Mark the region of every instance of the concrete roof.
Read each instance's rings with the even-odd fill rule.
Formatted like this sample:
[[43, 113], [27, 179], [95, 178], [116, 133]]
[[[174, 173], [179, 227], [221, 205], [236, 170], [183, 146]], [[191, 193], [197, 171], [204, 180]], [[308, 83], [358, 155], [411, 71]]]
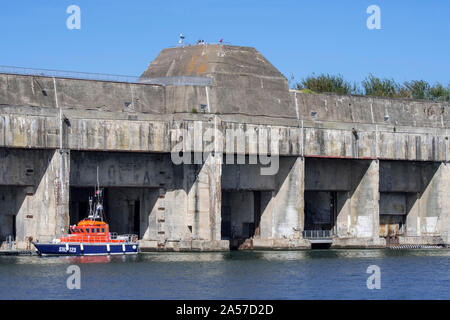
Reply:
[[141, 76], [143, 78], [150, 78], [180, 76], [210, 76], [214, 77], [215, 74], [240, 75], [250, 75], [260, 77], [267, 77], [276, 78], [284, 82], [286, 79], [275, 67], [254, 48], [248, 47], [225, 45], [210, 45], [200, 44], [197, 45], [169, 48], [162, 50], [155, 60], [151, 64]]
[[295, 111], [289, 109], [291, 101], [287, 79], [265, 58], [254, 48], [228, 45], [212, 45], [201, 44], [189, 46], [177, 47], [164, 49], [141, 76], [141, 79], [180, 77], [204, 77], [211, 80], [210, 90], [204, 93], [200, 89], [180, 88], [166, 88], [166, 94], [168, 98], [169, 112], [189, 112], [199, 108], [200, 104], [208, 105], [208, 111], [213, 113], [226, 114], [234, 113], [260, 115], [295, 117]]

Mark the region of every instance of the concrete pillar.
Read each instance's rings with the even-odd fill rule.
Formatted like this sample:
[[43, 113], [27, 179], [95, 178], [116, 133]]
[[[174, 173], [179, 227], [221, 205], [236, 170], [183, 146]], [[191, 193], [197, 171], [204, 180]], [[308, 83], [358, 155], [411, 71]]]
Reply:
[[450, 245], [450, 198], [449, 194], [450, 194], [450, 163], [441, 163], [440, 168], [440, 179], [441, 185], [440, 192], [438, 192], [440, 205], [438, 206], [441, 208], [440, 217], [440, 231], [443, 241], [447, 246]]
[[187, 217], [187, 194], [184, 189], [176, 188], [166, 189], [161, 187], [157, 189], [151, 189], [143, 190], [141, 199], [145, 200], [141, 205], [141, 222], [145, 227], [141, 226], [142, 239], [140, 242], [141, 248], [145, 250], [177, 250], [181, 241], [190, 240]]
[[194, 179], [193, 183], [188, 191], [188, 215], [192, 223], [192, 239], [197, 240], [221, 240], [221, 183], [222, 161], [222, 154], [217, 153], [215, 154], [208, 154], [202, 165], [193, 165], [194, 168], [188, 171], [188, 175], [194, 175], [194, 177], [185, 177], [185, 179]]
[[353, 181], [353, 185], [357, 185], [354, 190], [352, 197], [352, 217], [355, 224], [355, 229], [357, 237], [367, 237], [372, 238], [373, 244], [378, 243], [379, 237], [379, 201], [380, 197], [379, 188], [379, 160], [372, 160], [359, 183], [357, 181]]
[[142, 249], [150, 250], [154, 249], [179, 251], [186, 250], [197, 250], [201, 251], [214, 250], [228, 250], [228, 241], [221, 241], [221, 188], [222, 154], [218, 153], [207, 155], [202, 164], [182, 164], [182, 170], [178, 171], [179, 175], [174, 178], [178, 179], [171, 189], [160, 188], [159, 193], [154, 200], [154, 205], [148, 216], [148, 227], [141, 242]]
[[448, 244], [450, 229], [449, 223], [450, 199], [450, 165], [445, 163], [436, 164], [436, 169], [425, 167], [433, 172], [423, 172], [422, 177], [430, 176], [431, 180], [424, 186], [424, 190], [420, 197], [418, 205], [417, 230], [417, 236], [422, 237], [421, 243], [432, 244], [444, 243]]
[[183, 164], [182, 183], [172, 190], [160, 190], [160, 194], [149, 217], [149, 227], [143, 239], [142, 244], [150, 249], [157, 247], [161, 250], [181, 251], [186, 250], [202, 251], [215, 250], [229, 250], [229, 242], [221, 240], [221, 189], [222, 157], [221, 153], [210, 154], [205, 157], [203, 164]]
[[421, 216], [420, 207], [420, 202], [421, 192], [411, 193], [406, 196], [407, 206], [407, 210], [406, 223], [406, 237], [416, 237], [420, 236], [420, 214]]
[[259, 239], [254, 239], [253, 243], [255, 248], [299, 248], [308, 247], [310, 243], [303, 239], [302, 234], [304, 223], [304, 157], [282, 157], [280, 160], [279, 171], [275, 177], [276, 183], [276, 188], [272, 193], [272, 198], [266, 200], [267, 204], [263, 210], [260, 223], [261, 230]]
[[379, 240], [379, 160], [360, 160], [353, 162], [351, 168], [351, 191], [339, 193], [340, 199], [338, 199], [337, 235], [338, 237], [334, 240], [333, 245], [338, 246], [342, 245], [355, 246], [379, 246]]
[[26, 195], [17, 215], [17, 238], [18, 248], [25, 249], [31, 249], [29, 242], [30, 239], [44, 241], [49, 241], [57, 235], [68, 232], [69, 222], [69, 188], [70, 166], [70, 152], [67, 150], [55, 150], [47, 159], [40, 169], [43, 171], [43, 175], [38, 174], [40, 181], [36, 181], [35, 191], [33, 188], [27, 188]]
[[165, 189], [161, 188], [153, 192], [153, 189], [144, 191], [145, 207], [144, 211], [141, 214], [141, 227], [144, 226], [143, 235], [140, 244], [141, 249], [143, 248], [154, 249], [158, 248], [158, 243], [165, 243], [166, 238], [165, 233], [165, 228], [164, 224], [165, 215], [166, 197], [167, 193]]

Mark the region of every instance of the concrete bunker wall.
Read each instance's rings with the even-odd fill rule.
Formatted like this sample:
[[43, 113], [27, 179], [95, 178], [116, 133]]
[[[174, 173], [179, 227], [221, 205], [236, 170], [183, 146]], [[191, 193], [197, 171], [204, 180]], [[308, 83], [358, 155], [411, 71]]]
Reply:
[[[305, 158], [305, 221], [306, 227], [317, 228], [327, 228], [332, 231], [335, 237], [333, 241], [334, 246], [357, 244], [362, 246], [369, 245], [378, 245], [378, 214], [379, 210], [378, 175], [378, 168], [379, 164], [377, 160], [324, 159], [320, 158]], [[329, 201], [318, 205], [317, 200], [328, 196]], [[324, 213], [327, 209], [329, 213], [328, 220], [324, 220]]]
[[165, 97], [164, 88], [157, 85], [130, 83], [90, 80], [44, 77], [46, 76], [35, 76], [11, 74], [0, 74], [0, 104], [6, 104], [14, 106], [31, 106], [51, 108], [63, 108], [67, 109], [74, 108], [88, 110], [153, 113], [165, 113]]
[[[244, 248], [301, 248], [310, 246], [301, 233], [309, 228], [331, 229], [334, 233], [333, 246], [385, 246], [389, 234], [393, 232], [399, 243], [449, 243], [450, 175], [448, 160], [450, 110], [448, 102], [438, 102], [324, 94], [310, 94], [288, 89], [287, 79], [253, 48], [216, 45], [197, 45], [163, 50], [142, 77], [196, 76], [209, 80], [200, 84], [158, 85], [4, 74], [0, 77], [0, 237], [10, 233], [14, 222], [18, 247], [28, 247], [31, 238], [45, 240], [67, 230], [68, 225], [82, 215], [86, 189], [96, 185], [96, 171], [99, 166], [99, 182], [107, 189], [109, 210], [116, 212], [110, 223], [120, 232], [139, 231], [141, 247], [150, 250], [228, 250], [227, 231], [234, 225]], [[199, 164], [173, 165], [169, 153], [175, 146], [170, 138], [175, 131], [182, 132], [181, 139], [188, 145], [187, 137], [196, 130], [216, 129], [225, 135], [227, 130], [245, 129], [249, 136], [238, 135], [237, 140], [245, 144], [244, 151], [235, 151], [247, 155], [259, 152], [256, 135], [268, 128], [280, 134], [280, 166], [276, 175], [262, 176], [258, 165], [223, 165], [229, 144], [218, 147]], [[192, 150], [198, 152], [199, 141], [194, 141]]]
[[[106, 187], [104, 190], [104, 207], [106, 220], [109, 224], [111, 231], [121, 234], [136, 234], [141, 240], [149, 225], [149, 221], [148, 217], [152, 210], [156, 201], [158, 189], [142, 187]], [[88, 202], [89, 196], [93, 195], [94, 187], [70, 187], [70, 202], [69, 207], [70, 221], [71, 225], [75, 224], [79, 221], [88, 216], [89, 206]]]
[[97, 182], [97, 166], [100, 185], [105, 188], [106, 215], [109, 215], [111, 230], [117, 232], [137, 232], [141, 240], [141, 247], [145, 250], [197, 250], [212, 249], [221, 250], [220, 235], [220, 192], [216, 194], [216, 174], [220, 177], [220, 169], [217, 173], [212, 157], [203, 164], [186, 164], [176, 165], [172, 162], [170, 153], [133, 153], [79, 152], [73, 151], [71, 155], [71, 207], [74, 212], [78, 212], [82, 202], [87, 200], [88, 193], [85, 189], [92, 188]]
[[[7, 225], [1, 227], [4, 233], [12, 232], [15, 237], [18, 249], [30, 249], [32, 240], [50, 238], [67, 230], [68, 222], [67, 202], [68, 188], [68, 174], [70, 167], [66, 153], [52, 150], [0, 149], [0, 217]], [[11, 223], [15, 226], [16, 230], [12, 230]]]
[[429, 127], [438, 128], [442, 127], [447, 128], [450, 126], [450, 110], [448, 102], [438, 102], [423, 100], [397, 99], [390, 98], [362, 96], [327, 94], [312, 94], [304, 93], [295, 90], [291, 90], [291, 97], [294, 102], [293, 105], [297, 106], [299, 119], [317, 121], [328, 121], [348, 123], [374, 123], [382, 125], [397, 126]]
[[302, 238], [301, 232], [303, 228], [303, 212], [304, 160], [300, 157], [279, 157], [279, 171], [273, 175], [261, 175], [261, 164], [224, 164], [222, 179], [222, 227], [229, 228], [224, 235], [224, 239], [230, 239], [230, 245], [234, 248], [246, 249], [283, 248], [288, 249], [309, 247], [309, 243]]
[[380, 161], [380, 235], [386, 238], [387, 242], [402, 243], [415, 243], [419, 242], [430, 243], [441, 243], [447, 241], [448, 231], [447, 221], [449, 212], [448, 196], [445, 195], [449, 186], [449, 181], [445, 180], [448, 174], [448, 166], [442, 163], [430, 162]]
[[[435, 162], [411, 162], [401, 161], [280, 157], [279, 170], [275, 175], [261, 175], [261, 165], [239, 164], [222, 164], [222, 154], [209, 155], [202, 164], [174, 165], [169, 154], [82, 151], [0, 149], [0, 202], [1, 236], [15, 235], [19, 248], [27, 248], [31, 239], [44, 241], [67, 231], [68, 225], [82, 218], [82, 202], [86, 201], [96, 183], [98, 166], [100, 184], [107, 190], [107, 214], [113, 231], [124, 233], [138, 232], [143, 250], [228, 250], [230, 240], [239, 239], [236, 247], [243, 249], [283, 249], [307, 248], [311, 246], [301, 233], [311, 227], [309, 216], [312, 202], [320, 208], [327, 208], [323, 198], [334, 194], [336, 214], [330, 226], [334, 234], [333, 246], [382, 246], [392, 243], [386, 238], [393, 229], [399, 244], [439, 244], [448, 242], [448, 215], [450, 207], [448, 197], [450, 170], [447, 164]], [[400, 221], [404, 230], [400, 234]], [[237, 232], [231, 234], [232, 225]]]

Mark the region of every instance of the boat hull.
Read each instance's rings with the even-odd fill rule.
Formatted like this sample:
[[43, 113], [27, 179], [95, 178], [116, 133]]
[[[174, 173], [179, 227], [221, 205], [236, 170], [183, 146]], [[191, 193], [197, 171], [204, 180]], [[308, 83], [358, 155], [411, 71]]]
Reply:
[[127, 243], [125, 244], [115, 243], [46, 243], [33, 243], [37, 250], [40, 255], [103, 255], [138, 254], [138, 243]]

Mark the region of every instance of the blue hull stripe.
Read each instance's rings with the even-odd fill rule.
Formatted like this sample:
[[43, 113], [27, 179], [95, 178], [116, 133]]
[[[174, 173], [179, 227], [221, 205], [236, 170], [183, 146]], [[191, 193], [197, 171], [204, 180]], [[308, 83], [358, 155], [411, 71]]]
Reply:
[[109, 246], [109, 253], [107, 248], [107, 244], [87, 244], [83, 243], [83, 250], [81, 250], [81, 245], [79, 244], [70, 243], [68, 246], [68, 251], [65, 243], [54, 244], [52, 243], [33, 243], [35, 247], [36, 247], [40, 254], [47, 255], [91, 255], [124, 254], [136, 254], [138, 251], [138, 244], [124, 244], [125, 252], [123, 249], [123, 245], [115, 243], [114, 244], [110, 243]]

